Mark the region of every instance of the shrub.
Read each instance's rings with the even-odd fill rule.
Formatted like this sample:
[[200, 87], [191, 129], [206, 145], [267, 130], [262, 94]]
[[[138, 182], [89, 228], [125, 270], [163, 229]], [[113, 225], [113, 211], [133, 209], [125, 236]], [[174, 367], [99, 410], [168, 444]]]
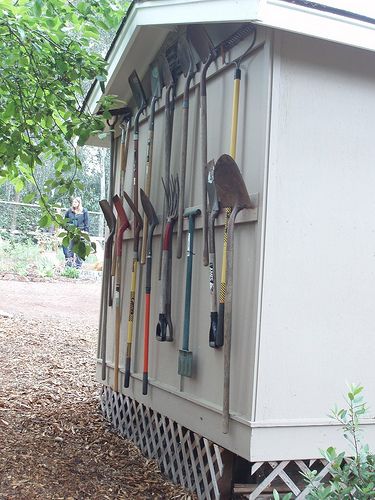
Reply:
[[69, 278], [75, 279], [79, 278], [80, 275], [79, 270], [73, 267], [67, 267], [61, 272], [61, 276], [63, 276]]
[[311, 490], [307, 498], [313, 500], [335, 499], [340, 500], [362, 500], [375, 498], [375, 455], [370, 452], [368, 445], [362, 442], [362, 432], [359, 421], [367, 412], [367, 407], [362, 395], [363, 387], [356, 385], [351, 385], [346, 398], [347, 408], [333, 409], [330, 416], [341, 424], [344, 432], [344, 436], [349, 443], [353, 452], [350, 456], [345, 456], [345, 452], [337, 453], [336, 448], [330, 447], [325, 451], [321, 451], [323, 456], [331, 466], [331, 477], [328, 483], [316, 483], [317, 470], [304, 475], [309, 484]]

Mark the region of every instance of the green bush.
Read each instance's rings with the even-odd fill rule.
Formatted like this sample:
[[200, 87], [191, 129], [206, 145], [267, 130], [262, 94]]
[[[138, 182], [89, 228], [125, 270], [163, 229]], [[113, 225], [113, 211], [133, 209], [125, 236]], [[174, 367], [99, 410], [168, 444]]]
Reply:
[[80, 274], [79, 270], [73, 267], [67, 267], [61, 272], [61, 276], [69, 278], [75, 279], [79, 278]]
[[337, 453], [335, 448], [329, 447], [326, 451], [322, 451], [322, 455], [331, 466], [331, 477], [328, 483], [317, 484], [316, 479], [317, 471], [313, 471], [305, 476], [312, 489], [307, 498], [311, 500], [323, 500], [328, 499], [347, 500], [352, 499], [356, 500], [375, 499], [375, 456], [369, 449], [369, 445], [362, 443], [362, 432], [359, 421], [367, 412], [367, 407], [362, 395], [363, 387], [356, 385], [351, 385], [346, 398], [347, 408], [333, 409], [330, 416], [342, 425], [345, 439], [350, 443], [352, 451], [351, 456], [346, 456], [345, 452]]
[[[331, 412], [330, 417], [339, 422], [342, 426], [345, 438], [350, 444], [352, 451], [351, 455], [346, 457], [345, 452], [338, 453], [334, 447], [329, 447], [326, 451], [321, 450], [321, 454], [330, 466], [331, 479], [317, 481], [318, 471], [314, 470], [303, 475], [309, 487], [310, 492], [306, 495], [307, 500], [362, 500], [375, 499], [375, 456], [369, 449], [369, 445], [362, 443], [362, 430], [360, 426], [360, 420], [367, 412], [367, 407], [362, 395], [363, 387], [352, 384], [349, 388], [346, 398], [347, 407], [339, 409], [335, 407]], [[273, 495], [274, 500], [290, 500], [294, 495], [290, 493], [281, 497], [275, 489]]]

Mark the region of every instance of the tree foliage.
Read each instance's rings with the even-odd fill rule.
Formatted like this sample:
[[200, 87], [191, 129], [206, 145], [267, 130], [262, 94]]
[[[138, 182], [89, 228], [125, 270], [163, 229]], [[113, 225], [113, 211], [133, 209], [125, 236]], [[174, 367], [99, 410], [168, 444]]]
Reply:
[[[90, 82], [95, 79], [104, 83], [106, 79], [106, 63], [102, 56], [93, 49], [103, 30], [107, 32], [117, 28], [129, 3], [115, 0], [77, 0], [73, 2], [65, 0], [0, 0], [0, 46], [1, 74], [0, 97], [0, 182], [11, 181], [17, 191], [21, 191], [28, 182], [35, 186], [38, 200], [44, 212], [41, 222], [47, 226], [54, 222], [63, 226], [64, 221], [49, 209], [50, 194], [54, 192], [54, 197], [65, 197], [83, 186], [77, 179], [77, 173], [82, 167], [77, 148], [83, 145], [90, 135], [99, 134], [104, 130], [104, 120], [110, 117], [108, 110], [114, 105], [115, 96], [102, 97], [101, 102], [103, 113], [100, 117], [81, 110], [82, 103]], [[52, 175], [39, 185], [36, 174], [37, 168], [48, 163], [53, 165]], [[27, 195], [26, 203], [34, 201], [35, 192]]]

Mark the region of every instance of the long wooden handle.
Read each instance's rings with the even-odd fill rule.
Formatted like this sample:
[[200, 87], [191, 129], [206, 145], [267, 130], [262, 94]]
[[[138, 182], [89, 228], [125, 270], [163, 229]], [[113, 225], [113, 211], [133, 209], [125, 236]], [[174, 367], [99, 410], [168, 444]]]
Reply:
[[233, 280], [233, 262], [234, 232], [234, 227], [235, 219], [240, 209], [239, 207], [235, 206], [229, 219], [228, 227], [227, 250], [226, 256], [227, 278], [226, 285], [225, 306], [224, 329], [224, 376], [223, 399], [223, 433], [228, 433], [229, 429], [229, 416], [230, 394], [230, 366], [231, 344], [232, 310]]
[[[226, 255], [227, 249], [227, 240], [228, 224], [231, 213], [231, 209], [226, 207], [226, 213], [224, 229], [223, 252], [222, 263], [221, 280], [219, 302], [218, 322], [217, 339], [216, 347], [222, 347], [224, 340], [224, 321], [225, 307], [224, 303], [225, 301], [226, 287], [227, 259]], [[239, 100], [240, 92], [241, 72], [240, 68], [236, 66], [234, 77], [234, 86], [232, 108], [231, 141], [230, 139], [230, 156], [235, 160], [236, 152], [238, 121]]]
[[202, 182], [202, 200], [203, 234], [203, 265], [207, 266], [209, 262], [208, 253], [208, 224], [207, 201], [207, 174], [206, 170], [207, 164], [207, 98], [206, 81], [208, 69], [213, 59], [211, 53], [208, 59], [202, 68], [200, 86], [200, 123], [201, 129], [200, 133], [201, 137], [201, 160]]
[[120, 256], [117, 250], [116, 255], [117, 255], [116, 274], [116, 282], [114, 300], [115, 298], [115, 328], [114, 351], [114, 379], [113, 388], [115, 392], [118, 392], [119, 365], [120, 339], [121, 312], [120, 301], [121, 275], [121, 253]]
[[134, 255], [133, 260], [132, 270], [131, 289], [130, 293], [129, 314], [128, 320], [127, 339], [126, 357], [125, 364], [125, 374], [124, 387], [128, 389], [130, 382], [130, 373], [131, 357], [131, 353], [133, 334], [134, 317], [135, 305], [135, 297], [137, 274], [137, 263], [138, 265], [137, 255]]

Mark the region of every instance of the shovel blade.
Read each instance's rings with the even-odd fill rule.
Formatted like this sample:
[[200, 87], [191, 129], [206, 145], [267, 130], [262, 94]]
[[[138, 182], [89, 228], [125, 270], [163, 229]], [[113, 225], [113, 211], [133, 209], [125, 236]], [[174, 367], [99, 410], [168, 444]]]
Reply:
[[192, 368], [193, 354], [191, 351], [181, 350], [179, 351], [178, 368], [178, 374], [182, 376], [188, 377], [192, 377]]
[[224, 154], [216, 162], [214, 173], [214, 180], [220, 205], [223, 207], [228, 207], [232, 208], [236, 206], [241, 209], [246, 208], [252, 208], [252, 204], [245, 184], [241, 173], [237, 164], [230, 155]]

